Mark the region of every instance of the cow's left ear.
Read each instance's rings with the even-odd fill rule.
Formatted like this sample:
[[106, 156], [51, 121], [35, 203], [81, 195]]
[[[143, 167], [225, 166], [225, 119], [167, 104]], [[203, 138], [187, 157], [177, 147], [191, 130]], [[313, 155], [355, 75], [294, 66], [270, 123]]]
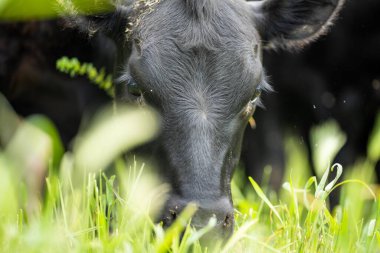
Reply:
[[275, 48], [296, 49], [304, 46], [324, 34], [337, 16], [345, 1], [346, 0], [264, 0], [260, 1], [255, 1], [247, 2], [252, 8], [255, 23], [263, 41], [264, 47], [269, 48]]

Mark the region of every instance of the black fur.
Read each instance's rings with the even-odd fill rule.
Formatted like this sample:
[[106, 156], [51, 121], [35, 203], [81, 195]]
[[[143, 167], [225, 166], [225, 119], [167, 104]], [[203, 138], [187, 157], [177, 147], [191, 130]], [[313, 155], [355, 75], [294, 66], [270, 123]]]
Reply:
[[216, 0], [183, 0], [185, 1], [187, 6], [187, 10], [191, 13], [192, 13], [194, 18], [204, 19], [205, 18], [211, 18], [215, 11], [215, 1], [218, 1]]

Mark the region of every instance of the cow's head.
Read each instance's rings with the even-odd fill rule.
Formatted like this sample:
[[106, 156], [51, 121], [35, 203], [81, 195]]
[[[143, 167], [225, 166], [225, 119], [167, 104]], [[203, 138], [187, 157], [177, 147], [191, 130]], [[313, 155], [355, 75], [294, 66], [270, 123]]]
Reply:
[[243, 132], [259, 101], [260, 92], [269, 89], [262, 64], [261, 55], [262, 48], [282, 48], [289, 49], [300, 48], [324, 33], [336, 15], [344, 0], [268, 0], [248, 2], [240, 0], [140, 0], [117, 5], [114, 13], [95, 17], [91, 19], [90, 25], [114, 38], [118, 46], [118, 63], [116, 68], [118, 97], [122, 100], [144, 102], [156, 108], [162, 118], [162, 131], [158, 141], [160, 147], [159, 158], [162, 162], [164, 170], [172, 186], [172, 192], [164, 210], [162, 218], [165, 224], [169, 225], [180, 211], [190, 202], [198, 203], [199, 209], [192, 221], [195, 226], [202, 226], [214, 215], [217, 219], [219, 230], [226, 235], [231, 233], [234, 221], [230, 187], [231, 176], [239, 158]]

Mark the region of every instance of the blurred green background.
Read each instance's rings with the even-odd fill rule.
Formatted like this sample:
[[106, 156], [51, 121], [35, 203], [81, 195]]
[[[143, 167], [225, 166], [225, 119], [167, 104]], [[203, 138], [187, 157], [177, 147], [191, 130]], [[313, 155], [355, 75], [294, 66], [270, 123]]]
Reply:
[[30, 0], [26, 1], [22, 0], [0, 0], [0, 20], [17, 21], [15, 20], [48, 19], [55, 18], [60, 16], [66, 13], [71, 10], [73, 11], [72, 6], [75, 6], [75, 12], [82, 14], [91, 14], [99, 12], [103, 12], [112, 9], [110, 2], [106, 0], [76, 0], [72, 1], [64, 0]]

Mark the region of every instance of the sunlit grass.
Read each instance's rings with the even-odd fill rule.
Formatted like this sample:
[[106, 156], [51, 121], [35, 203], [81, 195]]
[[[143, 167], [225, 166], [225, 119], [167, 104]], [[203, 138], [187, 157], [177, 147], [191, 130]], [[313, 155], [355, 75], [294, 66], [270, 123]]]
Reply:
[[[0, 252], [7, 252], [378, 252], [380, 247], [378, 191], [375, 182], [374, 166], [379, 159], [380, 126], [377, 122], [368, 150], [369, 158], [363, 158], [350, 168], [343, 168], [338, 164], [327, 166], [336, 154], [336, 148], [330, 148], [332, 153], [325, 154], [326, 150], [314, 150], [315, 156], [325, 160], [326, 166], [321, 177], [311, 177], [310, 167], [305, 156], [305, 147], [290, 138], [286, 141], [287, 166], [282, 189], [276, 193], [267, 182], [272, 172], [270, 167], [266, 167], [260, 185], [257, 179], [248, 178], [239, 170], [231, 186], [235, 205], [235, 233], [224, 245], [214, 241], [207, 249], [198, 241], [216, 224], [212, 218], [207, 227], [196, 231], [188, 224], [197, 207], [190, 204], [169, 229], [165, 230], [155, 220], [165, 200], [168, 186], [160, 182], [153, 169], [143, 164], [142, 158], [130, 164], [121, 159], [123, 153], [133, 146], [153, 137], [157, 125], [152, 120], [155, 115], [147, 111], [114, 111], [102, 113], [102, 119], [89, 130], [83, 131], [74, 146], [73, 152], [63, 152], [55, 135], [44, 117], [14, 121], [13, 132], [6, 128], [1, 119], [0, 147]], [[324, 144], [325, 139], [343, 135], [338, 128], [331, 130], [331, 124], [320, 128], [324, 133], [310, 138]], [[338, 188], [341, 190], [339, 204], [333, 210], [329, 207], [328, 196]], [[130, 124], [140, 125], [146, 134], [140, 137], [134, 131], [131, 137], [120, 131], [127, 131]], [[0, 117], [16, 118], [8, 106], [6, 113], [0, 111]], [[126, 128], [115, 128], [121, 121]], [[115, 144], [110, 149], [109, 143]], [[127, 140], [133, 138], [133, 143]]]

